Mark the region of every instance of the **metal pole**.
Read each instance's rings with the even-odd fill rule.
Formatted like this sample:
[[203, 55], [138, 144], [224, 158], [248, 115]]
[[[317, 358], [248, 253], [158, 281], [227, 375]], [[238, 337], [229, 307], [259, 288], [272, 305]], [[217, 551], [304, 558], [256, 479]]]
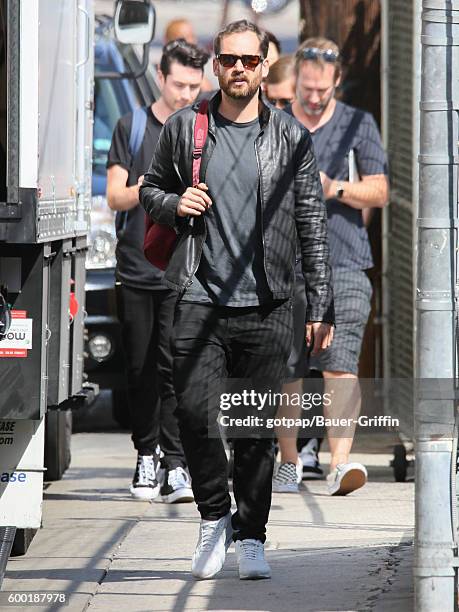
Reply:
[[415, 408], [416, 438], [416, 522], [414, 575], [416, 612], [451, 612], [457, 609], [455, 565], [457, 561], [455, 508], [456, 500], [452, 476], [455, 472], [455, 436], [456, 318], [455, 308], [457, 227], [458, 135], [458, 120], [459, 100], [454, 83], [459, 72], [459, 0], [423, 0], [422, 38], [421, 123], [419, 169], [419, 193], [416, 312], [417, 316], [417, 345], [416, 366], [417, 400]]

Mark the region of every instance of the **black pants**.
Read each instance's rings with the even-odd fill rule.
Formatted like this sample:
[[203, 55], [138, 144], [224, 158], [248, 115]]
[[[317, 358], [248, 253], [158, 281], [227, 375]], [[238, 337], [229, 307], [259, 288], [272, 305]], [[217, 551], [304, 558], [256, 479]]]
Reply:
[[[174, 362], [173, 367], [174, 386], [177, 399], [177, 414], [182, 442], [191, 475], [194, 494], [201, 517], [208, 520], [216, 520], [226, 515], [230, 509], [231, 503], [228, 485], [227, 460], [221, 438], [209, 436], [209, 421], [215, 421], [218, 411], [214, 390], [224, 378], [269, 378], [274, 388], [281, 384], [292, 343], [292, 318], [291, 301], [280, 303], [273, 303], [266, 306], [243, 308], [218, 307], [192, 303], [178, 303], [175, 314], [172, 346]], [[235, 533], [234, 539], [254, 538], [264, 542], [271, 500], [271, 485], [274, 459], [273, 440], [264, 438], [234, 438], [234, 454], [233, 490], [237, 506], [232, 522]]]
[[122, 324], [123, 343], [125, 352], [128, 383], [129, 408], [131, 412], [133, 434], [132, 439], [136, 450], [141, 454], [151, 454], [159, 443], [165, 456], [162, 461], [163, 467], [170, 469], [186, 465], [180, 439], [175, 415], [176, 403], [172, 380], [172, 357], [170, 347], [170, 341], [174, 311], [178, 295], [170, 290], [143, 290], [117, 284], [118, 315]]

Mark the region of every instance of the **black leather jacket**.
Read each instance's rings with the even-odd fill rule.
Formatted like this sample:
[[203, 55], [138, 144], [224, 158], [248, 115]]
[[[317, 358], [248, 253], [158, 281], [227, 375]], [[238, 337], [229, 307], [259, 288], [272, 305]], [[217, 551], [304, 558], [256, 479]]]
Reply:
[[[320, 179], [316, 164], [309, 132], [291, 116], [262, 102], [261, 129], [256, 141], [256, 153], [259, 175], [264, 266], [268, 284], [274, 299], [289, 299], [294, 293], [297, 236], [299, 242], [308, 303], [307, 320], [334, 322], [326, 212]], [[206, 234], [205, 214], [190, 220], [176, 216], [176, 209], [181, 196], [188, 186], [192, 185], [192, 156], [194, 123], [199, 104], [195, 104], [175, 112], [165, 123], [150, 166], [140, 190], [140, 202], [153, 221], [174, 227], [179, 235], [178, 243], [166, 271], [163, 281], [166, 286], [182, 293], [190, 283], [199, 265]], [[200, 179], [205, 182], [206, 168], [215, 146], [215, 124], [212, 112], [219, 104], [222, 97], [219, 91], [211, 100], [209, 106], [209, 130], [202, 156]]]

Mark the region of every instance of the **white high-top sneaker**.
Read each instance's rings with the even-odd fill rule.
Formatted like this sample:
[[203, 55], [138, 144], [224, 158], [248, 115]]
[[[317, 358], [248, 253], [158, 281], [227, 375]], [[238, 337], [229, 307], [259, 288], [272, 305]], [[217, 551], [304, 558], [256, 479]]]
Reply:
[[199, 538], [192, 560], [192, 566], [191, 568], [193, 576], [199, 579], [206, 579], [211, 578], [222, 569], [226, 556], [226, 552], [232, 542], [231, 511], [225, 516], [215, 521], [207, 520], [201, 520]]
[[271, 578], [271, 569], [264, 556], [264, 545], [261, 541], [253, 539], [246, 539], [242, 540], [237, 540], [235, 544], [237, 557], [239, 566], [239, 575], [240, 579], [262, 579]]

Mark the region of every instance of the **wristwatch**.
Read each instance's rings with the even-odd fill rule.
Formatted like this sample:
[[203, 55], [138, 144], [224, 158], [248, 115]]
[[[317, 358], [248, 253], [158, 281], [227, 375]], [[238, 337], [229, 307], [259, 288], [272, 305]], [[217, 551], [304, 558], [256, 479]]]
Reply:
[[335, 194], [335, 197], [338, 199], [342, 198], [344, 191], [344, 190], [343, 186], [341, 182], [338, 182]]

